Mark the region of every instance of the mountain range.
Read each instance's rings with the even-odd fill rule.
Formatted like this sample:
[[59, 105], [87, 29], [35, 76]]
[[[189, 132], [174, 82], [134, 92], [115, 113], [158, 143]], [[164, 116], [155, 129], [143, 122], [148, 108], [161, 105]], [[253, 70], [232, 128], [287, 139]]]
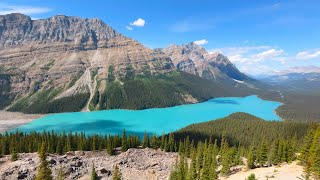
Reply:
[[249, 77], [237, 69], [226, 56], [218, 52], [210, 54], [202, 47], [194, 43], [183, 45], [174, 45], [161, 49], [149, 49], [138, 42], [121, 34], [99, 19], [89, 19], [59, 15], [45, 19], [33, 20], [28, 16], [21, 14], [15, 13], [0, 16], [0, 107], [13, 111], [20, 111], [28, 113], [44, 113], [87, 110], [122, 108], [135, 109], [142, 109], [152, 107], [161, 107], [201, 101], [214, 97], [233, 95], [245, 95], [257, 90], [261, 86], [260, 82]]
[[270, 84], [279, 88], [286, 89], [287, 91], [298, 92], [317, 93], [320, 88], [320, 73], [318, 72], [290, 72], [288, 73], [283, 73], [262, 78], [261, 81]]

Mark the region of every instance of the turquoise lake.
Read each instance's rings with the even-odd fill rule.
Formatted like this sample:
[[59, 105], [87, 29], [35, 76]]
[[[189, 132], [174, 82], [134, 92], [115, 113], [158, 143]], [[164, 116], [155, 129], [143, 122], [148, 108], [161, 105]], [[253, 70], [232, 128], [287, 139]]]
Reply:
[[245, 112], [256, 116], [268, 121], [273, 120], [280, 120], [280, 117], [276, 115], [275, 110], [282, 103], [263, 100], [256, 96], [248, 96], [246, 97], [237, 97], [215, 98], [202, 103], [183, 105], [165, 108], [157, 108], [142, 110], [110, 110], [90, 112], [84, 112], [66, 113], [54, 114], [43, 117], [17, 128], [20, 131], [30, 132], [31, 131], [49, 131], [53, 130], [59, 132], [63, 131], [82, 132], [86, 132], [86, 134], [121, 134], [124, 128], [128, 134], [136, 134], [140, 136], [146, 131], [149, 133], [155, 133], [160, 135], [164, 132], [171, 132], [187, 126], [191, 124], [209, 121], [225, 117], [236, 112]]

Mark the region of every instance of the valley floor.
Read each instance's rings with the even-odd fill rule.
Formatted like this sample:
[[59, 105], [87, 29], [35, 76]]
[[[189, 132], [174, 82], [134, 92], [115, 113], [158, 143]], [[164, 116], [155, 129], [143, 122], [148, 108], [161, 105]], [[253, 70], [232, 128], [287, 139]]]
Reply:
[[44, 116], [45, 115], [37, 114], [25, 114], [18, 112], [12, 112], [4, 111], [0, 111], [0, 133], [4, 132], [11, 129], [16, 128], [16, 127], [32, 121], [35, 119], [39, 118]]

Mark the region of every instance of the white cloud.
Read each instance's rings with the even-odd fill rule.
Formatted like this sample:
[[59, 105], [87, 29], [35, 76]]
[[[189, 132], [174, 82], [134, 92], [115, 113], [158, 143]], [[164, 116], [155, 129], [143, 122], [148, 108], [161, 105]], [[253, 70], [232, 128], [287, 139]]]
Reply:
[[203, 45], [208, 43], [209, 42], [205, 39], [200, 40], [194, 41], [195, 44], [199, 45]]
[[312, 50], [310, 51], [302, 51], [297, 53], [296, 56], [297, 59], [301, 59], [304, 60], [316, 58], [320, 57], [320, 50], [316, 51]]
[[209, 53], [220, 52], [228, 56], [231, 61], [237, 63], [235, 62], [245, 63], [243, 62], [250, 63], [248, 62], [252, 61], [252, 55], [254, 55], [261, 52], [272, 48], [269, 46], [243, 46], [241, 47], [229, 47], [214, 49], [210, 51], [209, 52]]
[[213, 53], [217, 51], [222, 53], [228, 57], [242, 72], [253, 75], [260, 74], [264, 74], [272, 70], [272, 69], [284, 66], [283, 64], [287, 61], [287, 56], [284, 50], [276, 48], [269, 46], [241, 46], [239, 47], [227, 47], [218, 49], [214, 49], [208, 52]]
[[37, 14], [41, 14], [46, 13], [51, 11], [51, 9], [46, 7], [42, 7], [26, 6], [13, 5], [9, 5], [1, 3], [0, 4], [0, 15], [3, 15], [13, 13], [19, 13], [29, 15]]
[[271, 49], [267, 50], [258, 54], [251, 56], [258, 61], [270, 59], [281, 56], [282, 54], [283, 56], [284, 51], [281, 49], [278, 50], [274, 49]]
[[144, 20], [140, 18], [138, 18], [138, 19], [131, 23], [129, 24], [132, 26], [143, 27], [145, 24], [145, 20]]
[[129, 26], [126, 26], [126, 29], [130, 31], [134, 29], [133, 28]]
[[[219, 51], [225, 55], [238, 67], [240, 71], [253, 75], [258, 75], [273, 74], [277, 71], [285, 70], [293, 66], [320, 66], [320, 48], [316, 49], [312, 49], [298, 52], [291, 55], [281, 48], [269, 46], [241, 46], [239, 47], [227, 47], [216, 49], [214, 49], [208, 52], [213, 53]], [[307, 60], [309, 61], [302, 61]]]

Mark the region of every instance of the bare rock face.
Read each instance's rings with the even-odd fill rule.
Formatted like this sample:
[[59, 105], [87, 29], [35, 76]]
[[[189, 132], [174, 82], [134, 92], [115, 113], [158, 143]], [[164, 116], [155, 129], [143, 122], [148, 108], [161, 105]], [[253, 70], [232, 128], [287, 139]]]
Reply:
[[[52, 17], [47, 19], [33, 20], [28, 16], [21, 14], [0, 15], [0, 67], [3, 72], [11, 75], [11, 88], [10, 92], [16, 96], [22, 97], [33, 91], [44, 90], [51, 88], [59, 89], [64, 93], [58, 97], [70, 96], [79, 93], [92, 91], [97, 88], [101, 89], [105, 88], [105, 80], [107, 79], [109, 67], [113, 67], [113, 73], [116, 78], [124, 77], [127, 72], [128, 66], [138, 74], [148, 71], [152, 73], [165, 73], [169, 72], [175, 68], [170, 58], [159, 52], [147, 48], [138, 42], [124, 36], [116, 31], [99, 19], [86, 19], [61, 15]], [[99, 82], [100, 88], [96, 82]]]
[[242, 73], [230, 62], [228, 58], [220, 53], [216, 53], [210, 54], [202, 47], [194, 43], [190, 43], [186, 45], [172, 45], [166, 48], [162, 49], [163, 52], [171, 58], [174, 64], [179, 70], [194, 74], [204, 78], [217, 80], [221, 79], [232, 78], [238, 80], [243, 80], [250, 79], [246, 75]]
[[[155, 179], [164, 180], [168, 179], [176, 161], [178, 154], [165, 152], [159, 150], [147, 149], [130, 149], [126, 152], [113, 156], [109, 156], [105, 151], [95, 152], [71, 152], [61, 156], [57, 155], [49, 155], [47, 160], [55, 178], [57, 177], [60, 170], [61, 170], [66, 180], [87, 179], [89, 180], [92, 168], [92, 162], [95, 166], [96, 172], [100, 179], [107, 180], [112, 179], [112, 175], [114, 170], [115, 165], [118, 165], [123, 179], [128, 180], [136, 180]], [[29, 153], [25, 154], [19, 154], [19, 159], [12, 163], [9, 156], [0, 159], [0, 179], [7, 180], [14, 180], [18, 179], [29, 180], [34, 179], [37, 173], [37, 168], [40, 162], [38, 154], [34, 153]]]

